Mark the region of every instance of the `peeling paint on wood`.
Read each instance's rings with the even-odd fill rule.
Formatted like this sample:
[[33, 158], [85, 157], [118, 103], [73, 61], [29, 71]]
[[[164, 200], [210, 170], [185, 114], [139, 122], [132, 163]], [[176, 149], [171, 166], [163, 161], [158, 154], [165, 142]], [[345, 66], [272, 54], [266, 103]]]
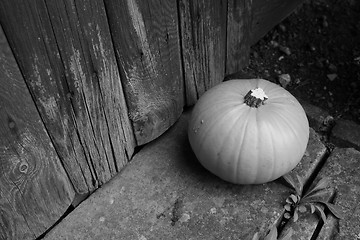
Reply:
[[[19, 0], [15, 1], [1, 1], [0, 5], [0, 20], [18, 63], [25, 80], [36, 104], [42, 119], [45, 124], [55, 148], [77, 192], [87, 192], [94, 189], [90, 172], [88, 166], [86, 166], [86, 160], [82, 146], [73, 121], [74, 110], [71, 106], [71, 93], [65, 80], [65, 75], [60, 56], [59, 51], [46, 7], [42, 1], [34, 1], [33, 4]], [[51, 97], [55, 97], [56, 106], [54, 107], [54, 101], [50, 101], [53, 109], [49, 109], [48, 100]]]
[[[125, 99], [109, 30], [103, 2], [83, 0], [75, 2], [71, 0], [55, 1], [35, 1], [31, 4], [19, 2], [5, 1], [1, 3], [1, 14], [0, 18], [26, 80], [55, 147], [73, 183], [77, 193], [81, 194], [93, 191], [100, 185], [106, 182], [120, 170], [132, 156], [135, 145], [135, 141], [128, 115]], [[19, 28], [13, 29], [15, 24], [20, 24]]]
[[[71, 183], [61, 163], [42, 122], [10, 49], [5, 41], [0, 41], [0, 82], [2, 86], [0, 90], [0, 217], [0, 239], [35, 239], [56, 222], [60, 218], [70, 205], [74, 197], [74, 191]], [[0, 28], [0, 36], [4, 35]]]

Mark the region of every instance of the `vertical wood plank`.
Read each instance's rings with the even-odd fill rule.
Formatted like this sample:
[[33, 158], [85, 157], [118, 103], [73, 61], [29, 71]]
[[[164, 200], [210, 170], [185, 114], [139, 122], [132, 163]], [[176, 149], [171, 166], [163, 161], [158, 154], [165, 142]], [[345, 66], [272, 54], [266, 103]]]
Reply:
[[31, 93], [34, 97], [38, 109], [56, 149], [66, 168], [77, 192], [84, 193], [95, 189], [95, 181], [86, 158], [80, 139], [80, 132], [76, 130], [75, 119], [78, 115], [78, 111], [72, 107], [72, 92], [67, 83], [59, 52], [44, 3], [40, 1], [36, 1], [28, 2], [19, 0], [15, 1], [0, 1], [0, 20], [10, 45], [12, 48]]
[[129, 109], [129, 116], [133, 124], [133, 126], [138, 146], [146, 143], [156, 138], [172, 125], [176, 121], [180, 115], [184, 104], [183, 95], [183, 87], [180, 52], [180, 48], [176, 0], [163, 1], [157, 0], [105, 0], [106, 7], [117, 59], [120, 66], [125, 94]]
[[249, 57], [250, 49], [250, 39], [252, 23], [252, 0], [228, 0], [227, 25], [227, 50], [226, 67], [226, 74], [230, 74], [239, 71], [247, 65]]
[[208, 89], [221, 82], [224, 78], [225, 73], [226, 49], [226, 40], [227, 4], [227, 0], [196, 0], [192, 1], [184, 0], [180, 0], [179, 4], [181, 35], [183, 64], [185, 81], [186, 105], [193, 105], [199, 97]]
[[122, 90], [120, 78], [109, 31], [103, 1], [77, 1], [69, 0], [59, 1], [53, 0], [49, 1], [35, 0], [37, 1], [7, 0], [0, 3], [0, 21], [12, 47], [40, 113], [56, 149], [78, 193], [86, 193], [93, 190], [110, 179], [131, 157], [135, 143]]
[[73, 91], [72, 99], [78, 97], [75, 102], [78, 103], [81, 116], [76, 122], [77, 129], [84, 134], [82, 140], [88, 148], [87, 154], [91, 160], [95, 173], [100, 184], [104, 183], [117, 173], [131, 157], [135, 143], [133, 136], [121, 83], [110, 34], [104, 5], [102, 1], [82, 0], [77, 1], [71, 0], [53, 0], [46, 3], [52, 26], [68, 80], [68, 84]]
[[15, 60], [6, 41], [1, 28], [0, 29], [0, 144], [0, 239], [34, 239], [40, 235], [60, 218], [70, 205], [74, 197], [74, 191], [70, 181], [60, 161], [42, 122]]

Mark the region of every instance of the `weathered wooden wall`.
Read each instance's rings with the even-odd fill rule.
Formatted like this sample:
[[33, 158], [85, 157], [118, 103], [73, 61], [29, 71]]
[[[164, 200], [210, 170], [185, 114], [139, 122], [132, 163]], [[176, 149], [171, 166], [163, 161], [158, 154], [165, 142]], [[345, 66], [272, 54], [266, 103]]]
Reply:
[[227, 40], [226, 57], [226, 68], [225, 74], [229, 74], [234, 73], [240, 70], [247, 65], [249, 57], [250, 49], [250, 44], [252, 28], [252, 13], [253, 9], [252, 4], [253, 1], [245, 0], [228, 0], [227, 19], [227, 35], [226, 42]]
[[172, 125], [178, 118], [182, 111], [184, 103], [183, 80], [181, 65], [178, 22], [177, 1], [173, 0], [164, 1], [156, 0], [141, 1], [131, 0], [118, 1], [110, 0], [105, 0], [108, 18], [115, 48], [116, 55], [119, 66], [129, 110], [129, 117], [133, 125], [134, 132], [138, 145], [146, 143], [156, 138]]
[[223, 80], [225, 72], [226, 56], [226, 44], [227, 0], [196, 0], [194, 1], [180, 0], [179, 3], [180, 23], [183, 63], [186, 100], [186, 105], [193, 105], [196, 101], [206, 90], [219, 83]]
[[34, 1], [13, 0], [0, 2], [0, 20], [37, 107], [58, 153], [78, 193], [83, 193], [92, 191], [115, 175], [131, 157], [135, 143], [128, 115], [119, 74], [107, 21], [104, 5], [102, 1], [80, 1], [64, 0]]
[[[2, 55], [0, 78], [1, 87], [0, 120], [4, 123], [1, 127], [0, 145], [1, 187], [0, 212], [4, 213], [0, 219], [0, 227], [5, 225], [5, 234], [14, 234], [15, 228], [25, 227], [20, 232], [24, 239], [32, 239], [52, 224], [70, 204], [76, 194], [88, 194], [109, 180], [123, 168], [133, 155], [135, 147], [146, 143], [156, 138], [164, 132], [178, 119], [184, 107], [193, 105], [204, 92], [222, 81], [226, 75], [240, 70], [247, 64], [250, 46], [292, 11], [302, 1], [256, 0], [171, 0], [167, 1], [153, 0], [1, 0], [0, 5], [0, 22], [16, 60], [10, 54]], [[22, 180], [11, 179], [8, 170], [16, 168], [17, 173], [32, 173], [27, 177], [14, 176]], [[34, 162], [34, 166], [39, 166], [39, 170], [24, 164], [23, 158]], [[11, 197], [17, 201], [14, 206]]]
[[74, 191], [70, 181], [55, 150], [24, 81], [0, 27], [0, 136], [0, 239], [34, 239], [45, 231], [61, 217], [70, 205], [74, 196]]

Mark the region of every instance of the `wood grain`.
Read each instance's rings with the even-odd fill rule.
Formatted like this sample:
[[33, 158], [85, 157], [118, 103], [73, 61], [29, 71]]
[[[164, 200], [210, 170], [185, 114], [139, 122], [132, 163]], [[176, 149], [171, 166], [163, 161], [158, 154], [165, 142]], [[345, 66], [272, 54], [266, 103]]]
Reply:
[[146, 1], [134, 0], [105, 0], [106, 7], [117, 59], [121, 69], [121, 74], [127, 102], [129, 109], [129, 116], [132, 122], [138, 146], [146, 143], [156, 138], [169, 128], [178, 118], [181, 114], [184, 103], [182, 73], [180, 55], [180, 48], [176, 0], [165, 1], [153, 0]]
[[250, 39], [252, 23], [252, 0], [228, 0], [227, 21], [227, 43], [226, 68], [226, 74], [230, 74], [239, 71], [243, 68], [248, 64], [250, 49]]
[[135, 143], [128, 115], [112, 44], [104, 6], [102, 1], [78, 1], [68, 0], [58, 1], [54, 0], [42, 1], [7, 0], [0, 3], [0, 21], [12, 47], [17, 60], [51, 138], [58, 153], [73, 183], [77, 193], [89, 193], [107, 181], [120, 170], [132, 155]]
[[180, 0], [179, 4], [182, 52], [185, 83], [186, 105], [193, 105], [200, 96], [207, 90], [222, 81], [225, 75], [226, 54], [227, 6], [227, 1], [223, 0], [219, 1], [215, 0], [196, 0], [192, 1], [184, 0]]
[[91, 162], [100, 185], [106, 182], [120, 170], [128, 161], [132, 155], [135, 144], [124, 97], [119, 74], [107, 21], [104, 4], [100, 1], [83, 0], [79, 1], [66, 0], [60, 1], [55, 0], [46, 2], [60, 54], [64, 67], [68, 85], [73, 91], [73, 106], [77, 104], [79, 117], [75, 120], [77, 130], [85, 134], [80, 138], [84, 145], [88, 146], [85, 151]]
[[286, 1], [280, 0], [253, 0], [252, 3], [253, 16], [252, 17], [252, 25], [251, 29], [252, 29], [250, 44], [253, 45], [259, 40], [270, 30], [277, 24], [281, 22], [284, 19], [298, 7], [304, 0], [290, 0]]
[[70, 205], [74, 196], [74, 191], [71, 183], [62, 165], [47, 133], [24, 81], [0, 27], [0, 155], [0, 239], [34, 239], [40, 235], [60, 218]]

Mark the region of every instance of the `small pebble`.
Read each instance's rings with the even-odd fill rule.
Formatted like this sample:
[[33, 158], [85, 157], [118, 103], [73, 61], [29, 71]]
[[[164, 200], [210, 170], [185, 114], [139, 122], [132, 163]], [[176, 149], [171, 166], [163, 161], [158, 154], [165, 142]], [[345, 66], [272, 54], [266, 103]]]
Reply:
[[327, 78], [331, 81], [335, 80], [337, 78], [337, 74], [333, 73], [334, 74], [327, 74]]
[[279, 50], [287, 55], [291, 55], [291, 51], [288, 47], [280, 46], [279, 45]]
[[298, 78], [294, 80], [295, 85], [296, 84], [300, 84], [301, 82], [302, 81]]
[[279, 24], [279, 28], [282, 32], [286, 32], [286, 28], [285, 25], [281, 24]]
[[188, 222], [190, 219], [190, 215], [187, 213], [183, 213], [179, 220], [181, 223], [186, 222]]
[[307, 46], [309, 46], [309, 48], [312, 52], [316, 51], [316, 48], [314, 44], [311, 43]]
[[327, 26], [329, 25], [327, 21], [327, 17], [324, 15], [322, 20], [324, 21], [322, 23], [323, 27], [327, 28], [325, 27], [329, 27]]
[[270, 44], [274, 47], [279, 47], [279, 43], [275, 41], [271, 41]]
[[284, 88], [286, 88], [289, 83], [290, 85], [291, 79], [291, 78], [289, 74], [282, 74], [278, 76], [278, 78], [280, 85]]
[[360, 56], [355, 58], [354, 59], [354, 60], [356, 64], [360, 64]]

